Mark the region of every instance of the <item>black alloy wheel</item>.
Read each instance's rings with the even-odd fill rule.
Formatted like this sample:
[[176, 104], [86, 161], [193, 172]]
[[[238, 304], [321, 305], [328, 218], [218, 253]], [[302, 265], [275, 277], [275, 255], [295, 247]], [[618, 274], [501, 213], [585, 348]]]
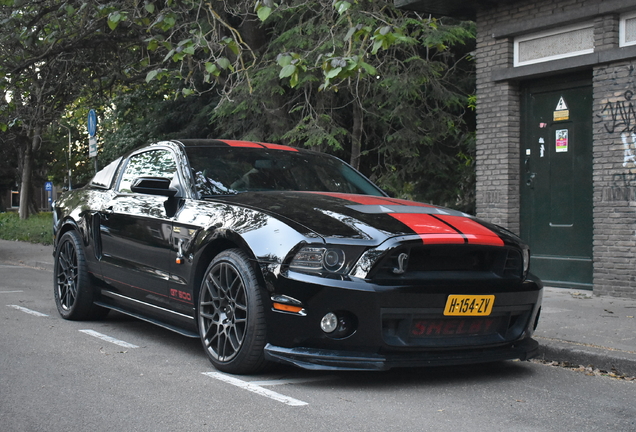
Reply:
[[209, 359], [216, 368], [224, 372], [242, 374], [255, 373], [264, 369], [267, 365], [263, 350], [266, 343], [266, 328], [261, 291], [254, 271], [245, 253], [237, 249], [231, 249], [220, 253], [209, 265], [202, 282], [199, 295], [198, 310], [198, 318], [199, 330], [202, 342]]
[[54, 279], [54, 296], [58, 311], [64, 319], [73, 320], [98, 319], [103, 318], [109, 310], [93, 304], [94, 292], [87, 269], [85, 257], [80, 238], [75, 231], [68, 231], [61, 237], [55, 252]]

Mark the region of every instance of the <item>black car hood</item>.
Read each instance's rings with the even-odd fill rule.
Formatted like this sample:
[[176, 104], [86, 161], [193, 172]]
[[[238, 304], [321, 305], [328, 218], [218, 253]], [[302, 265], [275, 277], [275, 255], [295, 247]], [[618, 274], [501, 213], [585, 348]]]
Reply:
[[324, 238], [355, 239], [379, 243], [390, 237], [405, 235], [419, 235], [425, 244], [458, 244], [465, 243], [501, 246], [510, 241], [517, 243], [510, 235], [494, 226], [480, 221], [462, 212], [405, 200], [376, 196], [319, 192], [247, 192], [240, 194], [215, 198], [214, 201], [221, 201], [237, 205], [246, 206], [301, 225]]

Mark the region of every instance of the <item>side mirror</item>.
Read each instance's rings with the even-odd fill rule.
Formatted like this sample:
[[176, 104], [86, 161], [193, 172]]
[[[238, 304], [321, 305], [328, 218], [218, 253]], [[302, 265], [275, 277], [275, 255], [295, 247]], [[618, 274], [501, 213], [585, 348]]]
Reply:
[[160, 177], [138, 177], [133, 182], [131, 186], [131, 192], [138, 193], [170, 197], [174, 197], [179, 191], [175, 188], [170, 186], [171, 184], [171, 179]]

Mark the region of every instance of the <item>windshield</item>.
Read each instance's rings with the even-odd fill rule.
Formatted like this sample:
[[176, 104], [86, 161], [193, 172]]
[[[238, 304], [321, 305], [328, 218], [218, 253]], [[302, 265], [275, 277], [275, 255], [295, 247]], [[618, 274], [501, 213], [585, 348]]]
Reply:
[[363, 176], [352, 168], [338, 159], [325, 154], [258, 148], [197, 146], [185, 148], [193, 173], [197, 190], [201, 197], [231, 194], [250, 191], [316, 191], [350, 193], [383, 196], [383, 192]]

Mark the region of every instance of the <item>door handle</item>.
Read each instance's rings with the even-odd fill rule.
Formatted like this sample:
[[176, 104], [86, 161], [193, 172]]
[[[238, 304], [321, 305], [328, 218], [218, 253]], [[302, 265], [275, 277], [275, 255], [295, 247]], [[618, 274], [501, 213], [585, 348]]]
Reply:
[[533, 187], [533, 181], [536, 176], [536, 173], [529, 173], [526, 177], [526, 185], [530, 187]]
[[526, 176], [526, 185], [529, 187], [533, 187], [533, 181], [536, 175], [536, 173], [532, 173], [531, 171], [530, 162], [530, 158], [526, 157], [524, 161], [524, 169]]

